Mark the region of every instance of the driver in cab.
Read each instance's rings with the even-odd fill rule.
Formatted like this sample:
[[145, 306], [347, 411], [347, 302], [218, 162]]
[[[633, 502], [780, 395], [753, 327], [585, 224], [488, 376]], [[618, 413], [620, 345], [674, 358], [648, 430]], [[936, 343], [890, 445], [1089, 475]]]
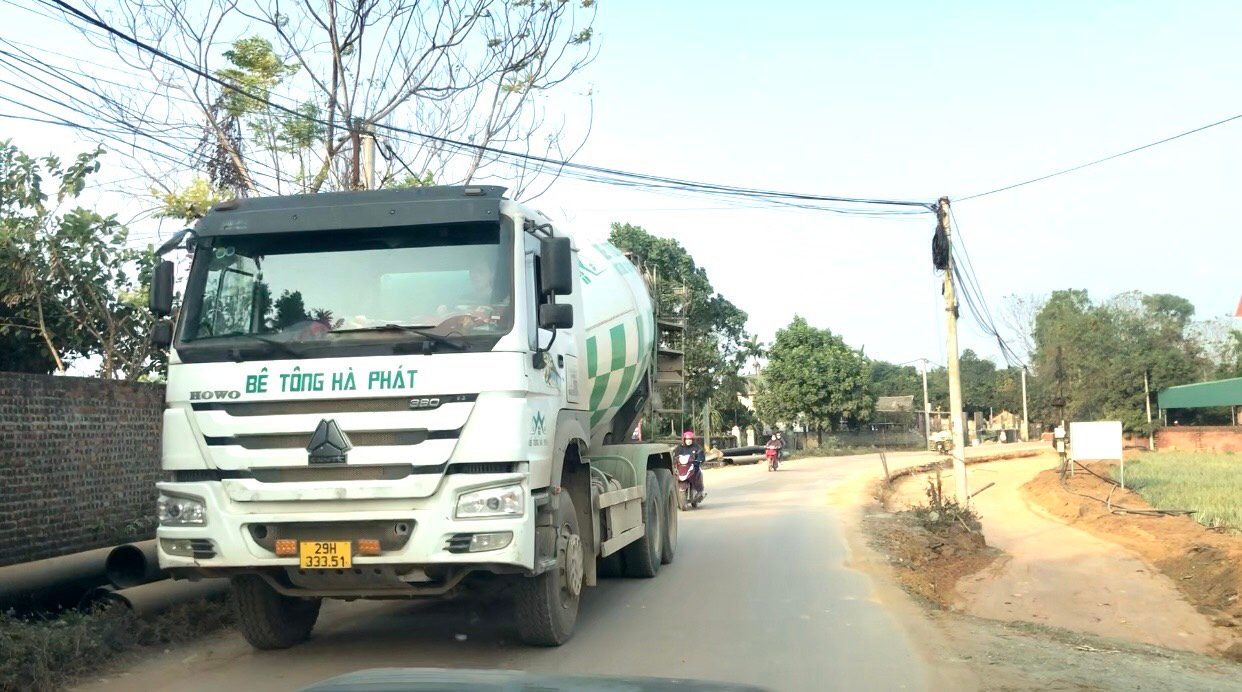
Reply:
[[442, 319], [439, 328], [452, 332], [467, 333], [487, 330], [490, 326], [499, 324], [510, 306], [507, 298], [498, 304], [495, 299], [496, 263], [485, 258], [477, 258], [471, 264], [469, 270], [469, 290], [459, 298], [456, 305], [441, 305], [437, 310], [437, 316]]

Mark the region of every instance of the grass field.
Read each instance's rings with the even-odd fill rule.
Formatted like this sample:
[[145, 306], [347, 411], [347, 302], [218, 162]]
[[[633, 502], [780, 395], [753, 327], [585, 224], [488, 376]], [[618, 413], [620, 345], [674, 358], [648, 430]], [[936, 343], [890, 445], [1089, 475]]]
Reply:
[[1180, 452], [1144, 454], [1137, 460], [1127, 462], [1125, 468], [1125, 481], [1127, 488], [1136, 491], [1153, 506], [1163, 509], [1184, 509], [1197, 510], [1193, 517], [1203, 525], [1236, 527], [1242, 529], [1242, 455]]

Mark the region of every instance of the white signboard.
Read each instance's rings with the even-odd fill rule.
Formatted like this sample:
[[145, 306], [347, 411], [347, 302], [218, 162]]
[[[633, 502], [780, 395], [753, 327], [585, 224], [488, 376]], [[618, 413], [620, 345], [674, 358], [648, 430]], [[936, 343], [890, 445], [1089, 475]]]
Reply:
[[1091, 422], [1070, 422], [1070, 440], [1071, 456], [1076, 463], [1086, 460], [1116, 460], [1120, 462], [1120, 486], [1125, 489], [1124, 462], [1122, 455], [1123, 437], [1122, 423], [1118, 421], [1095, 421]]
[[1095, 460], [1122, 460], [1122, 423], [1118, 421], [1094, 421], [1092, 422], [1071, 422], [1069, 433], [1072, 456], [1076, 461]]

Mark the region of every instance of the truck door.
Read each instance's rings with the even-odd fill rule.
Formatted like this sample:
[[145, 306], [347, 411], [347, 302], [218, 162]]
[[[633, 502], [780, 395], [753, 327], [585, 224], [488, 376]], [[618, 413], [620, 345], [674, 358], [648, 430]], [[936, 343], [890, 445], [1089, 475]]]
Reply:
[[[545, 354], [543, 369], [536, 369], [532, 362], [528, 362], [531, 391], [556, 398], [552, 413], [561, 408], [561, 402], [577, 404], [581, 395], [578, 381], [574, 330], [561, 330], [553, 340], [553, 331], [539, 328], [538, 323], [539, 306], [548, 302], [549, 298], [539, 291], [540, 279], [540, 241], [530, 234], [524, 234], [525, 250], [525, 292], [530, 298], [526, 302], [526, 308], [529, 312], [529, 346], [532, 353], [540, 347], [551, 349]], [[581, 319], [581, 315], [575, 315], [575, 319]]]

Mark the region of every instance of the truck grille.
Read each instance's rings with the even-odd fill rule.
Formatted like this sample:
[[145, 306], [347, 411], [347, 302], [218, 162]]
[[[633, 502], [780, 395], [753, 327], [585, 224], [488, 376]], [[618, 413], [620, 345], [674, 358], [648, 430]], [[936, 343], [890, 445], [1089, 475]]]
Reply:
[[253, 524], [247, 526], [248, 531], [257, 544], [269, 551], [275, 552], [275, 540], [290, 539], [301, 541], [355, 541], [361, 539], [373, 539], [379, 541], [381, 552], [401, 550], [408, 542], [415, 526], [414, 520], [384, 520], [379, 521], [327, 522], [300, 522]]
[[[421, 429], [417, 430], [360, 432], [346, 432], [354, 448], [370, 446], [405, 446], [419, 444], [429, 439], [456, 439], [460, 434], [460, 429], [431, 431]], [[248, 450], [305, 449], [311, 438], [310, 432], [266, 435], [242, 435], [226, 437], [203, 436], [207, 446], [240, 446]]]
[[456, 534], [450, 537], [446, 542], [446, 550], [451, 553], [455, 553], [459, 554], [468, 552], [471, 542], [473, 534], [465, 533], [467, 534]]

